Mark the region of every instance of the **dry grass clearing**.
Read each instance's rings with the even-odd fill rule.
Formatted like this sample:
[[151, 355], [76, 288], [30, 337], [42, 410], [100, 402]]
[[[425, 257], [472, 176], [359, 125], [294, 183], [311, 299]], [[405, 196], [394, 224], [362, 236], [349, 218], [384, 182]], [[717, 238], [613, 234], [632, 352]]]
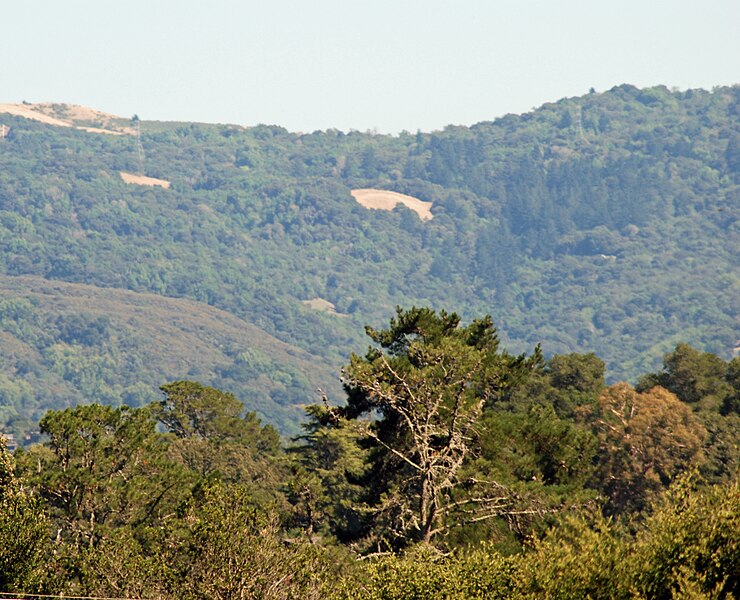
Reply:
[[73, 123], [52, 117], [35, 109], [33, 105], [11, 104], [0, 104], [0, 113], [12, 114], [12, 115], [34, 120], [47, 124], [63, 127], [73, 127]]
[[305, 305], [309, 307], [314, 310], [324, 312], [338, 316], [347, 316], [342, 313], [338, 313], [334, 304], [327, 300], [318, 297], [310, 300], [304, 300], [300, 302]]
[[153, 186], [159, 186], [169, 190], [171, 184], [169, 181], [125, 172], [120, 172], [120, 176], [123, 181], [130, 184]]
[[48, 103], [39, 103], [37, 104], [0, 104], [0, 112], [38, 121], [47, 124], [62, 127], [68, 127], [93, 133], [112, 135], [135, 135], [134, 129], [123, 124], [126, 120], [114, 115], [79, 105]]
[[431, 212], [432, 202], [426, 202], [410, 196], [396, 192], [376, 189], [358, 189], [350, 191], [352, 195], [359, 204], [369, 209], [392, 210], [399, 204], [403, 204], [411, 210], [417, 213], [421, 220], [425, 221], [434, 218]]
[[112, 135], [126, 135], [124, 132], [120, 131], [113, 130], [94, 127], [79, 126], [75, 126], [75, 129], [82, 130], [90, 133], [94, 133]]
[[42, 104], [37, 104], [39, 110], [53, 115], [61, 112], [68, 119], [72, 121], [103, 121], [120, 120], [118, 116], [100, 111], [92, 108], [80, 105], [64, 104], [56, 104], [44, 103]]

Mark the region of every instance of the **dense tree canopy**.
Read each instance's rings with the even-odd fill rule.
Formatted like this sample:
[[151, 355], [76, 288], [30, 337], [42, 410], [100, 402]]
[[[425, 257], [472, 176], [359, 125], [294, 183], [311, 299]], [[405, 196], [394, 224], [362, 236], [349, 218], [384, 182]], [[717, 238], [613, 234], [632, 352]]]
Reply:
[[[162, 386], [162, 399], [139, 409], [91, 404], [48, 413], [40, 423], [46, 440], [11, 454], [0, 448], [0, 591], [110, 597], [196, 598], [206, 597], [325, 598], [533, 598], [730, 597], [738, 591], [733, 572], [739, 554], [737, 464], [727, 446], [738, 433], [737, 415], [702, 397], [687, 403], [660, 385], [640, 392], [626, 384], [604, 385], [603, 365], [595, 355], [557, 355], [545, 361], [537, 347], [529, 357], [503, 351], [489, 316], [464, 324], [456, 314], [422, 308], [398, 309], [388, 328], [366, 330], [374, 343], [364, 356], [352, 355], [343, 373], [346, 403], [310, 405], [303, 434], [283, 447], [275, 430], [251, 413], [231, 394], [184, 379]], [[731, 380], [732, 364], [704, 358], [681, 367], [684, 378], [703, 381], [701, 393], [710, 395]], [[695, 350], [678, 346], [676, 354], [694, 356]]]
[[13, 458], [5, 447], [5, 442], [0, 435], [0, 590], [24, 589], [33, 590], [36, 586], [43, 564], [44, 557], [48, 549], [48, 524], [42, 508], [28, 492], [23, 489], [22, 482], [15, 474], [15, 467]]

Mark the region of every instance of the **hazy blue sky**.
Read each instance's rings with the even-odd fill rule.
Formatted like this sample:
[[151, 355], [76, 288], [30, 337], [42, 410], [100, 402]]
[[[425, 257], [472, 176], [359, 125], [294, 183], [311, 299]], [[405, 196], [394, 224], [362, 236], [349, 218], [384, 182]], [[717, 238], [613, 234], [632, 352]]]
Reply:
[[642, 86], [663, 84], [683, 89], [740, 83], [740, 0], [453, 0], [294, 0], [17, 0], [4, 3], [0, 15], [0, 102], [51, 101], [83, 104], [128, 117], [136, 113], [143, 119], [279, 124], [298, 132], [329, 128], [389, 131], [439, 129], [450, 123], [467, 125], [506, 114], [524, 112], [542, 103], [626, 83]]

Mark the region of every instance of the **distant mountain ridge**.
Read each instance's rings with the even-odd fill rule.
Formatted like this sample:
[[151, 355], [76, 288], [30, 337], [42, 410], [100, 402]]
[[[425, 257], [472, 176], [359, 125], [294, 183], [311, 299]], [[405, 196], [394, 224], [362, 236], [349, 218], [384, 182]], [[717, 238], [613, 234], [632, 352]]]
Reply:
[[[266, 361], [230, 354], [218, 368], [193, 367], [192, 376], [237, 391], [248, 406], [287, 431], [295, 431], [299, 405], [315, 401], [317, 386], [338, 397], [339, 366], [366, 347], [363, 326], [384, 324], [396, 305], [421, 304], [460, 312], [465, 319], [491, 313], [509, 350], [523, 351], [542, 341], [545, 353], [595, 352], [606, 361], [610, 379], [631, 378], [657, 367], [662, 354], [682, 340], [728, 358], [737, 339], [740, 178], [740, 87], [682, 91], [621, 85], [603, 93], [559, 100], [526, 114], [437, 132], [390, 136], [334, 131], [294, 134], [282, 128], [136, 121], [57, 105], [36, 113], [68, 122], [69, 126], [46, 123], [0, 105], [0, 269], [8, 286], [0, 310], [0, 424], [20, 421], [55, 403], [93, 400], [143, 402], [143, 395], [125, 392], [143, 377], [150, 389], [183, 374], [141, 358], [120, 364], [94, 335], [87, 346], [76, 340], [58, 309], [17, 286], [25, 282], [57, 281], [150, 294], [187, 299], [223, 310], [275, 337], [301, 351], [277, 352]], [[414, 199], [431, 212], [426, 220], [400, 204], [392, 210], [368, 210], [352, 196], [356, 190], [382, 190]], [[91, 360], [99, 352], [109, 366], [86, 370], [86, 380], [59, 365], [77, 352]], [[126, 184], [120, 173], [170, 183], [170, 187]], [[94, 329], [105, 311], [103, 300], [80, 318]], [[23, 343], [36, 358], [23, 367], [11, 350]], [[116, 311], [110, 311], [110, 336], [122, 335]], [[65, 400], [53, 400], [54, 383], [61, 378]], [[128, 135], [96, 135], [94, 129], [107, 129]]]

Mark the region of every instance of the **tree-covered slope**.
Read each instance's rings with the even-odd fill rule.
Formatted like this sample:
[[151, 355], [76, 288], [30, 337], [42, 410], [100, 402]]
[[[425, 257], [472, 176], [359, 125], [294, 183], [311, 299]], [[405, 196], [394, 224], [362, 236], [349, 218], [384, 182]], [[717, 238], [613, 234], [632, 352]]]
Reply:
[[[740, 87], [673, 92], [661, 87], [640, 90], [626, 84], [603, 93], [561, 100], [523, 115], [427, 134], [376, 135], [332, 130], [299, 135], [275, 126], [242, 127], [183, 123], [119, 122], [117, 128], [141, 134], [141, 153], [136, 135], [105, 135], [1, 114], [0, 123], [10, 128], [0, 142], [0, 268], [7, 277], [25, 275], [195, 300], [222, 309], [313, 355], [318, 363], [340, 365], [360, 343], [363, 324], [381, 324], [396, 304], [454, 307], [467, 317], [491, 312], [507, 346], [517, 352], [541, 341], [546, 354], [593, 350], [607, 362], [609, 380], [628, 378], [657, 367], [662, 354], [682, 340], [729, 359], [736, 338], [738, 285], [737, 263], [740, 160]], [[425, 221], [402, 206], [390, 212], [362, 208], [349, 192], [360, 187], [393, 190], [432, 203], [432, 219]], [[143, 174], [171, 182], [170, 189], [124, 183], [120, 172]], [[4, 377], [19, 387], [29, 383], [28, 376], [5, 360]], [[320, 298], [332, 303], [337, 313], [317, 311], [304, 302]], [[279, 410], [259, 409], [275, 423], [286, 417]], [[25, 322], [22, 316], [3, 326], [6, 333]], [[258, 385], [250, 372], [240, 377], [249, 388]], [[167, 381], [177, 376], [163, 367], [158, 376]], [[297, 390], [287, 402], [307, 402]], [[133, 368], [128, 385], [140, 381]]]
[[315, 389], [328, 385], [332, 392], [338, 385], [332, 366], [228, 313], [194, 301], [24, 276], [12, 277], [0, 276], [0, 421], [4, 429], [20, 433], [31, 428], [50, 406], [67, 407], [95, 398], [104, 403], [140, 406], [160, 398], [159, 386], [169, 379], [194, 379], [204, 382], [218, 381], [226, 389], [249, 400], [251, 409], [285, 426], [285, 433], [294, 433], [303, 411], [296, 403], [296, 398], [315, 399]]

